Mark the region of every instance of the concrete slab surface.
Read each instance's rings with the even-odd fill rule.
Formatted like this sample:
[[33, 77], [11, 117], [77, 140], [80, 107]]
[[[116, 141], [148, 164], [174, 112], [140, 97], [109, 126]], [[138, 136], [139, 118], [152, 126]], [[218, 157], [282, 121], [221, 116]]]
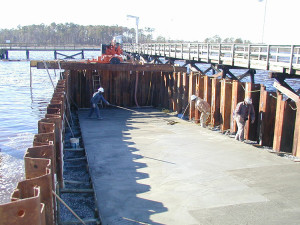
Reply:
[[[139, 113], [121, 109], [111, 108], [100, 110], [104, 120], [87, 119], [88, 110], [80, 110], [79, 115], [82, 134], [101, 218], [104, 225], [132, 224], [211, 225], [268, 225], [281, 224], [300, 225], [300, 164], [248, 144], [238, 142], [229, 137], [194, 124], [168, 115], [151, 108], [138, 109]], [[170, 125], [170, 121], [175, 121], [175, 125]]]

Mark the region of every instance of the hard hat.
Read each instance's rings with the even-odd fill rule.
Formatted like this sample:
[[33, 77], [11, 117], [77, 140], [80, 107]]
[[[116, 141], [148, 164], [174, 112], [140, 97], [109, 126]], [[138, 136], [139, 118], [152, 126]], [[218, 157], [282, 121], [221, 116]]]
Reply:
[[190, 97], [191, 101], [192, 101], [196, 99], [198, 97], [195, 95], [191, 95], [191, 99]]
[[246, 98], [244, 99], [245, 103], [250, 104], [252, 104], [252, 99], [250, 98]]
[[104, 93], [104, 88], [100, 87], [98, 90], [98, 92], [100, 92]]

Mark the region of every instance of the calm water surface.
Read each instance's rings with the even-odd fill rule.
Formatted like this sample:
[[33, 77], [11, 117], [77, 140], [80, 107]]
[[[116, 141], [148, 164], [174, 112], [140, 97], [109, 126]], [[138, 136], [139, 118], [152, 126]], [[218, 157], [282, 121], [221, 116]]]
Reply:
[[[54, 90], [46, 70], [38, 70], [32, 67], [33, 85], [30, 89], [30, 61], [24, 61], [15, 62], [5, 61], [0, 61], [0, 204], [10, 202], [10, 196], [19, 181], [24, 179], [24, 166], [23, 157], [28, 147], [32, 147], [33, 137], [37, 132], [37, 127], [38, 120], [44, 118], [46, 108], [52, 96]], [[30, 52], [30, 58], [37, 60], [53, 60], [53, 52]], [[9, 52], [9, 58], [13, 60], [16, 59], [26, 60], [26, 56], [25, 52]], [[56, 85], [59, 78], [59, 71], [49, 70], [51, 77]], [[96, 57], [98, 53], [94, 52], [85, 53], [86, 58]], [[70, 55], [73, 53], [67, 52], [65, 53]]]

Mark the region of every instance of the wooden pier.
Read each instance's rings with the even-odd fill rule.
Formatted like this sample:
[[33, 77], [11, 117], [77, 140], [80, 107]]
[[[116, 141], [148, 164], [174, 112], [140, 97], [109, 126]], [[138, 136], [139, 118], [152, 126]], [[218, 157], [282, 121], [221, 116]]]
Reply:
[[223, 68], [239, 68], [256, 69], [272, 71], [280, 73], [285, 73], [289, 74], [300, 75], [300, 45], [281, 45], [237, 44], [232, 44], [220, 43], [216, 44], [210, 43], [147, 43], [143, 44], [124, 44], [123, 48], [126, 52], [133, 53], [148, 57], [149, 56], [154, 58], [163, 57], [173, 62], [176, 60], [184, 60], [193, 65], [199, 71], [201, 70], [195, 66], [195, 63], [207, 63], [215, 65], [223, 65]]

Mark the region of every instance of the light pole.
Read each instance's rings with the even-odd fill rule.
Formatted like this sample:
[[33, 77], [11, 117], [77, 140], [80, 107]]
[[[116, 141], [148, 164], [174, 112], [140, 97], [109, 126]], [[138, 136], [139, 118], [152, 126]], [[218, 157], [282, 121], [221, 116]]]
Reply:
[[136, 44], [138, 44], [138, 31], [139, 17], [130, 15], [127, 15], [127, 18], [132, 18], [136, 19]]
[[262, 45], [264, 42], [264, 34], [265, 26], [266, 12], [267, 6], [266, 8], [267, 4], [267, 0], [259, 0], [259, 2], [265, 1], [264, 17], [263, 23], [262, 36]]

